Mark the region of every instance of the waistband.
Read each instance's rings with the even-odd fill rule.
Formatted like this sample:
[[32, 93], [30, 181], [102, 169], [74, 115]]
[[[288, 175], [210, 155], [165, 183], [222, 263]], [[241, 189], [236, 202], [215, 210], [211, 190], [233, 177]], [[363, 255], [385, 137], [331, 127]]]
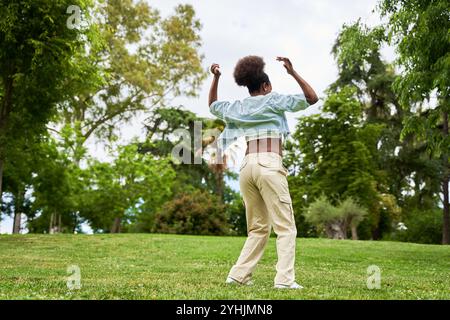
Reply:
[[250, 153], [245, 155], [244, 159], [256, 159], [264, 157], [275, 157], [279, 159], [282, 159], [282, 157], [279, 153], [273, 152], [261, 152], [257, 153]]
[[261, 130], [255, 133], [248, 134], [245, 136], [246, 142], [253, 141], [251, 140], [266, 139], [271, 139], [278, 138], [282, 139], [282, 134], [278, 131], [265, 130]]

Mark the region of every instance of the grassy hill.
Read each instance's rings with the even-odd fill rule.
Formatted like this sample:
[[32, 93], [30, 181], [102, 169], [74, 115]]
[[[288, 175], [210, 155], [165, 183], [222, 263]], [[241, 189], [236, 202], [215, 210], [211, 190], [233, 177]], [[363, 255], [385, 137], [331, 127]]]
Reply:
[[[236, 237], [213, 237], [143, 234], [123, 234], [119, 235], [0, 235], [0, 299], [450, 299], [450, 247], [388, 242], [341, 241], [322, 239], [298, 239], [296, 268], [297, 279], [306, 289], [299, 291], [286, 290], [280, 291], [272, 288], [276, 260], [275, 239], [271, 238], [263, 258], [254, 275], [254, 287], [231, 287], [224, 284], [227, 273], [237, 257], [246, 238]], [[66, 287], [68, 265], [80, 266], [82, 289], [71, 291]], [[368, 290], [367, 285], [367, 267], [376, 264], [381, 270], [381, 289]]]

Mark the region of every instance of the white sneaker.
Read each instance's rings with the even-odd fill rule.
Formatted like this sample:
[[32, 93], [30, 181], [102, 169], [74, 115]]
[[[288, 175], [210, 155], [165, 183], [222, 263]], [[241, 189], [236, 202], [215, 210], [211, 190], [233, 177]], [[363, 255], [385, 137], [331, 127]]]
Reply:
[[274, 288], [279, 289], [298, 289], [296, 290], [304, 289], [304, 287], [295, 282], [290, 285], [286, 285], [278, 284], [274, 285]]
[[253, 281], [250, 280], [245, 283], [241, 283], [234, 279], [230, 277], [227, 278], [225, 283], [227, 284], [236, 285], [244, 285], [249, 286], [253, 285]]

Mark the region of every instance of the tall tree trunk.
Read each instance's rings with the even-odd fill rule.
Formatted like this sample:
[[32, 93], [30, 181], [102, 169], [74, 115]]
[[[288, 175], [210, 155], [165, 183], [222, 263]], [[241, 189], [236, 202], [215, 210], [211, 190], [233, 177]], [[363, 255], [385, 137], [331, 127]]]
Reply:
[[224, 196], [224, 174], [223, 169], [221, 169], [216, 172], [216, 192], [221, 202], [223, 202]]
[[372, 240], [380, 240], [380, 229], [379, 220], [376, 225], [372, 227]]
[[224, 200], [224, 192], [225, 188], [224, 173], [226, 169], [227, 163], [227, 161], [226, 156], [223, 156], [222, 161], [221, 163], [218, 163], [214, 165], [214, 170], [216, 182], [216, 193], [222, 203]]
[[62, 218], [61, 214], [52, 213], [50, 217], [49, 234], [54, 234], [61, 233], [62, 227]]
[[[10, 72], [5, 75], [3, 79], [3, 99], [0, 99], [0, 141], [2, 136], [4, 136], [9, 116], [11, 112], [12, 108], [14, 82], [14, 78], [12, 76], [16, 70], [15, 65], [11, 64], [10, 67]], [[2, 202], [2, 194], [3, 190], [2, 188], [3, 174], [5, 158], [4, 150], [0, 147], [0, 206]]]
[[1, 208], [2, 200], [2, 194], [3, 188], [2, 190], [3, 173], [4, 161], [1, 157], [1, 151], [0, 154], [0, 206]]
[[57, 215], [59, 216], [58, 223], [58, 233], [61, 233], [62, 229], [62, 216], [61, 214]]
[[[5, 135], [5, 131], [8, 117], [10, 112], [12, 108], [12, 89], [13, 81], [8, 79], [4, 85], [4, 95], [3, 100], [0, 106], [0, 137]], [[5, 157], [4, 150], [0, 147], [0, 205], [2, 201], [2, 196], [3, 188], [2, 190], [3, 174]]]
[[[448, 152], [446, 150], [443, 154], [443, 178], [442, 182], [443, 200], [443, 231], [442, 244], [446, 244], [446, 245], [450, 244], [450, 224], [449, 201], [449, 176], [450, 176]], [[448, 113], [444, 111], [443, 116], [443, 130], [444, 138], [447, 138], [449, 134]]]
[[13, 225], [13, 234], [18, 234], [20, 233], [21, 225], [21, 212], [16, 209], [15, 209]]
[[110, 233], [120, 233], [121, 231], [121, 219], [120, 217], [116, 217], [114, 220], [113, 224], [110, 231], [112, 232]]
[[351, 227], [352, 240], [358, 240], [357, 227], [357, 226], [352, 224]]
[[53, 234], [53, 229], [54, 217], [54, 213], [52, 213], [50, 219], [49, 230], [49, 234]]
[[449, 178], [447, 174], [447, 176], [442, 183], [443, 189], [444, 200], [443, 207], [443, 233], [442, 244], [446, 244], [446, 245], [450, 244], [450, 222], [449, 201]]
[[14, 213], [13, 230], [13, 234], [19, 234], [21, 229], [21, 219], [23, 211], [23, 206], [25, 190], [23, 190], [19, 186], [19, 191], [14, 196]]

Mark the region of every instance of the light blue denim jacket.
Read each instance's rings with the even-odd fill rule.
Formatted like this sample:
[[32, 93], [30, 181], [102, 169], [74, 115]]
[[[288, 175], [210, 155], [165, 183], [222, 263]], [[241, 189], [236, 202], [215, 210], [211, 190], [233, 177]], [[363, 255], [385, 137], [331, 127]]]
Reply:
[[284, 112], [296, 112], [305, 109], [310, 106], [303, 94], [289, 95], [283, 95], [275, 92], [272, 92], [266, 95], [250, 96], [241, 101], [230, 102], [226, 101], [216, 101], [211, 104], [210, 109], [212, 114], [226, 123], [226, 127], [218, 139], [218, 148], [222, 153], [234, 142], [240, 137], [261, 136], [273, 136], [274, 133], [285, 139], [290, 133], [286, 117]]

